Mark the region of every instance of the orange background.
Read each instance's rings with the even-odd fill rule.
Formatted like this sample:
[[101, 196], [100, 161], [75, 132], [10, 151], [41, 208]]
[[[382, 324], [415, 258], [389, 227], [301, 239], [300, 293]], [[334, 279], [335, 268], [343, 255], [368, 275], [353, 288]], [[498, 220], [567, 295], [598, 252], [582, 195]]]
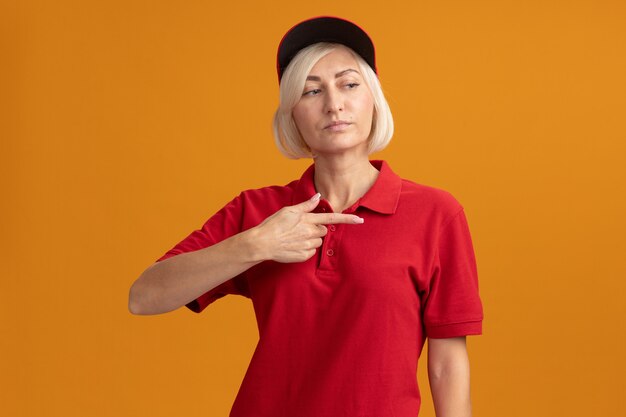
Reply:
[[[288, 161], [273, 146], [270, 123], [278, 99], [274, 52], [283, 33], [298, 20], [324, 13], [352, 18], [366, 28], [376, 42], [381, 79], [395, 117], [397, 132], [388, 149], [372, 157], [386, 159], [400, 176], [450, 191], [465, 207], [474, 240], [486, 317], [483, 336], [469, 338], [474, 416], [625, 416], [626, 220], [626, 4], [622, 1], [326, 1], [309, 2], [111, 1], [4, 1], [0, 9], [0, 117], [1, 253], [0, 308], [0, 414], [4, 416], [227, 416], [258, 337], [251, 302], [241, 297], [226, 297], [198, 316], [184, 309], [164, 315], [138, 318], [127, 311], [127, 291], [138, 274], [243, 189], [285, 183], [299, 176], [310, 161]], [[424, 366], [418, 374], [425, 399], [421, 416], [434, 416]]]

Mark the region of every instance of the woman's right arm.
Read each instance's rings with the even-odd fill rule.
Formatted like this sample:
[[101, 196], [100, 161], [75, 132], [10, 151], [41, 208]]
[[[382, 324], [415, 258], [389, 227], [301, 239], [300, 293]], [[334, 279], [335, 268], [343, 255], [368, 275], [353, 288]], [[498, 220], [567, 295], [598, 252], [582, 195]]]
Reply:
[[129, 298], [129, 309], [131, 313], [145, 315], [165, 313], [176, 309], [188, 303], [201, 295], [262, 261], [251, 240], [252, 229], [233, 236], [218, 243], [200, 250], [180, 254], [153, 264], [145, 270], [133, 284], [130, 289]]
[[165, 313], [185, 305], [210, 290], [261, 262], [268, 260], [286, 263], [304, 261], [312, 257], [317, 249], [322, 243], [322, 238], [327, 232], [325, 225], [334, 223], [355, 224], [364, 222], [359, 216], [336, 213], [309, 213], [318, 205], [320, 197], [317, 193], [313, 198], [296, 205], [282, 208], [257, 226], [233, 236], [211, 246], [195, 251], [180, 254], [156, 263], [147, 268], [131, 286], [129, 296], [129, 309], [131, 313], [145, 315]]

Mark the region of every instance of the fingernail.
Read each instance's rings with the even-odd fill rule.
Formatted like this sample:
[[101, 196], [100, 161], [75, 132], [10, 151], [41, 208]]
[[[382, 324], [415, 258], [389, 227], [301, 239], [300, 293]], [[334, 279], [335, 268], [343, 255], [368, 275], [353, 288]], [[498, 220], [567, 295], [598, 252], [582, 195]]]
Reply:
[[312, 201], [316, 201], [320, 199], [321, 195], [319, 192], [315, 194], [311, 199]]
[[354, 217], [354, 223], [360, 224], [364, 223], [364, 219], [360, 217], [356, 217], [355, 219]]

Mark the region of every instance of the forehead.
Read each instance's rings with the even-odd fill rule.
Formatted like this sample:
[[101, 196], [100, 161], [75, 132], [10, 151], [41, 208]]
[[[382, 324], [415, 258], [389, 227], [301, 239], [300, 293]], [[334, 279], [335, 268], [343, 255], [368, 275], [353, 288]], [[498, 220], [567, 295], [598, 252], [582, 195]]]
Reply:
[[336, 46], [338, 47], [320, 59], [312, 68], [309, 75], [316, 75], [318, 76], [326, 74], [331, 74], [333, 77], [335, 73], [348, 69], [353, 69], [360, 72], [360, 69], [357, 61], [351, 52], [346, 47], [340, 46]]

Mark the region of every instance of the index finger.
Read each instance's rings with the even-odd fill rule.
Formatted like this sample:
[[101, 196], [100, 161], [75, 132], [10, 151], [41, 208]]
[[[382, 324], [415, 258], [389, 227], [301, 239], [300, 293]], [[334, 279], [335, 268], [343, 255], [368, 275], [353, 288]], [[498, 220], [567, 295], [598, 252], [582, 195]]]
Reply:
[[360, 224], [364, 223], [364, 219], [358, 216], [349, 214], [337, 213], [306, 213], [305, 215], [308, 222], [312, 224], [320, 225], [331, 224]]

